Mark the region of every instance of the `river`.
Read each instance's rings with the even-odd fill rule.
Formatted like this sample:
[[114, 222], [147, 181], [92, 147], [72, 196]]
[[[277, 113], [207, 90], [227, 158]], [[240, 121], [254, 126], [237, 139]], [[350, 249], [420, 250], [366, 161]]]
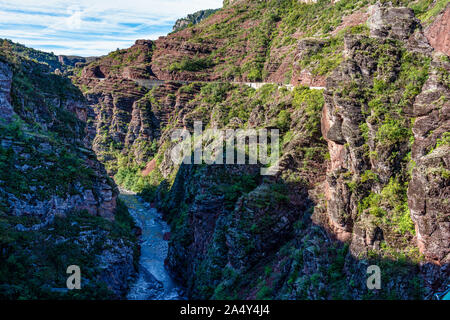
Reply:
[[137, 225], [142, 229], [141, 243], [141, 254], [139, 262], [139, 272], [137, 280], [132, 284], [127, 298], [130, 300], [171, 300], [182, 299], [182, 291], [173, 280], [164, 265], [164, 261], [167, 256], [168, 248], [168, 241], [164, 240], [164, 234], [170, 231], [169, 227], [162, 218], [161, 214], [156, 209], [151, 208], [150, 204], [145, 202], [134, 193], [120, 189], [120, 198], [127, 206]]

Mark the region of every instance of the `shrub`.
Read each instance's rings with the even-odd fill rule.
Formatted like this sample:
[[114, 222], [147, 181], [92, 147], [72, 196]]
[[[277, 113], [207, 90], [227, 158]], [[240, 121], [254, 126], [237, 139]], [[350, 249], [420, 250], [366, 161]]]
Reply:
[[195, 72], [207, 69], [213, 67], [214, 65], [210, 57], [200, 57], [197, 56], [193, 57], [184, 57], [180, 62], [176, 62], [172, 63], [169, 67], [169, 71], [173, 72], [174, 71], [186, 71]]
[[290, 114], [287, 110], [283, 110], [278, 114], [277, 121], [277, 127], [283, 132], [285, 132], [289, 130], [291, 118], [290, 119]]
[[377, 131], [377, 138], [379, 142], [383, 145], [390, 145], [410, 139], [409, 138], [410, 134], [410, 130], [405, 125], [403, 120], [393, 119], [387, 119]]

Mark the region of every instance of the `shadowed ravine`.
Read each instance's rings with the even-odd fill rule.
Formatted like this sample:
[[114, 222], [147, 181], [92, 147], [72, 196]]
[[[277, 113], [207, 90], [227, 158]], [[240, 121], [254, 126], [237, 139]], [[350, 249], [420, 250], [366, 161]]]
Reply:
[[135, 194], [121, 189], [120, 198], [126, 204], [137, 225], [142, 229], [141, 244], [141, 254], [139, 262], [139, 274], [135, 283], [131, 285], [127, 298], [131, 300], [173, 300], [181, 298], [180, 290], [174, 282], [163, 264], [168, 252], [168, 241], [164, 240], [163, 234], [171, 230], [168, 225], [163, 221], [161, 216], [156, 209], [151, 208], [150, 204], [146, 203]]

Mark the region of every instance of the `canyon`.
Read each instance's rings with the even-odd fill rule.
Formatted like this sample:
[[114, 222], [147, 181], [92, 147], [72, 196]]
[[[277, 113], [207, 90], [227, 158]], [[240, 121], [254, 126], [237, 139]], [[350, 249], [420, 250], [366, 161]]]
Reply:
[[[3, 280], [17, 260], [28, 266], [27, 249], [38, 245], [22, 235], [27, 230], [49, 243], [63, 243], [54, 251], [69, 250], [63, 244], [77, 239], [71, 251], [95, 257], [79, 261], [89, 265], [89, 290], [86, 296], [125, 298], [136, 281], [150, 287], [150, 292], [134, 287], [130, 298], [174, 298], [176, 294], [157, 295], [162, 285], [150, 274], [143, 280], [139, 259], [149, 254], [142, 242], [146, 218], [155, 222], [157, 209], [165, 220], [163, 237], [168, 246], [157, 259], [189, 299], [430, 299], [450, 285], [450, 143], [449, 23], [450, 5], [447, 1], [384, 2], [334, 1], [225, 1], [224, 7], [188, 26], [181, 22], [173, 33], [155, 40], [137, 40], [133, 46], [96, 58], [39, 56], [45, 64], [31, 61], [18, 52], [17, 46], [6, 41], [1, 48], [0, 73], [1, 160], [0, 193], [2, 259], [10, 261], [1, 268], [1, 295], [20, 296], [17, 282], [30, 292], [53, 297], [54, 293], [38, 280], [31, 289], [16, 276], [13, 284]], [[171, 139], [171, 131], [182, 127], [192, 132], [194, 121], [202, 121], [205, 128], [234, 129], [280, 129], [281, 139], [280, 170], [273, 176], [260, 176], [261, 165], [174, 165], [169, 155], [176, 142]], [[382, 289], [370, 291], [366, 287], [366, 269], [375, 263], [382, 271]], [[119, 197], [118, 185], [135, 193], [154, 208], [134, 202], [125, 193]], [[66, 261], [49, 261], [56, 270]], [[59, 286], [62, 280], [56, 276], [49, 287]], [[76, 226], [67, 236], [62, 232], [70, 225]], [[164, 283], [173, 288], [172, 280]]]

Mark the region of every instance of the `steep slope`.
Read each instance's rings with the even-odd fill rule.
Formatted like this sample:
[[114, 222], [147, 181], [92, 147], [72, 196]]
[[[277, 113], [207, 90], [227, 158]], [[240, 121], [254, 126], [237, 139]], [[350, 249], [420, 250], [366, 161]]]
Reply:
[[178, 19], [175, 23], [173, 27], [173, 32], [177, 32], [182, 30], [188, 27], [195, 25], [199, 23], [211, 15], [219, 10], [220, 9], [209, 9], [205, 10], [201, 10], [196, 12], [192, 14], [188, 14], [185, 18]]
[[146, 94], [148, 90], [138, 85], [135, 80], [139, 79], [152, 78], [152, 73], [149, 64], [151, 60], [153, 51], [153, 41], [138, 40], [134, 46], [127, 50], [115, 51], [79, 70], [78, 75], [73, 78], [74, 83], [80, 87], [84, 94], [90, 107], [87, 114], [88, 136], [92, 143], [92, 149], [96, 152], [98, 159], [104, 163], [109, 174], [113, 175], [117, 173], [119, 166], [118, 159], [127, 158], [122, 161], [140, 164], [147, 161], [156, 152], [156, 141], [160, 134], [159, 121], [153, 113], [152, 106]]
[[[134, 274], [133, 256], [134, 244], [133, 226], [129, 220], [126, 208], [117, 204], [117, 188], [84, 140], [87, 109], [82, 93], [67, 79], [50, 72], [51, 68], [46, 64], [37, 63], [16, 52], [15, 48], [8, 46], [0, 48], [0, 77], [1, 81], [0, 112], [0, 211], [1, 245], [0, 296], [7, 299], [28, 298], [53, 298], [64, 297], [51, 288], [65, 288], [66, 268], [72, 264], [81, 266], [84, 290], [68, 293], [68, 297], [119, 297], [127, 292], [128, 278]], [[31, 49], [27, 49], [28, 55], [39, 55]]]
[[[442, 173], [428, 176], [424, 187], [430, 194], [421, 194], [421, 200], [417, 199], [419, 173], [424, 171], [423, 165], [418, 168], [416, 162], [434, 146], [437, 140], [445, 137], [449, 124], [447, 113], [448, 79], [448, 57], [432, 52], [412, 11], [406, 8], [392, 8], [374, 7], [369, 21], [370, 37], [360, 37], [350, 36], [345, 38], [345, 62], [327, 79], [326, 102], [322, 119], [323, 133], [328, 142], [331, 157], [325, 190], [328, 206], [328, 217], [335, 234], [342, 240], [351, 242], [350, 249], [354, 257], [377, 253], [395, 259], [399, 253], [413, 252], [417, 246], [426, 257], [436, 263], [435, 271], [440, 269], [442, 280], [448, 281], [449, 246], [448, 239], [448, 221], [450, 209], [445, 203], [449, 183], [447, 174], [448, 166], [444, 160], [448, 155], [448, 146], [442, 146], [442, 160], [436, 159], [435, 166], [442, 165]], [[426, 278], [434, 273], [427, 270], [432, 266], [420, 264]], [[432, 196], [435, 184], [442, 188], [437, 195]], [[435, 239], [424, 245], [422, 238], [431, 236]], [[419, 213], [420, 201], [426, 202], [428, 206]], [[434, 171], [430, 162], [426, 172]], [[435, 285], [436, 279], [427, 279]], [[435, 102], [435, 112], [430, 109]], [[440, 256], [430, 259], [433, 254]], [[422, 135], [427, 131], [425, 140]], [[389, 28], [395, 23], [396, 28]]]

